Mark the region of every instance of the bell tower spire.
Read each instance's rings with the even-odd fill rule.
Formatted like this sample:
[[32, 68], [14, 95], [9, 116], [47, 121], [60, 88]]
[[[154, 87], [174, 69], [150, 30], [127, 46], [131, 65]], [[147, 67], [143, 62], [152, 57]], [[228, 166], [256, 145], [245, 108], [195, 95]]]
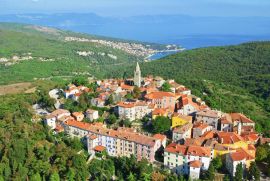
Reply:
[[137, 62], [135, 71], [134, 72], [134, 85], [140, 87], [141, 87], [141, 72], [140, 67], [138, 62]]

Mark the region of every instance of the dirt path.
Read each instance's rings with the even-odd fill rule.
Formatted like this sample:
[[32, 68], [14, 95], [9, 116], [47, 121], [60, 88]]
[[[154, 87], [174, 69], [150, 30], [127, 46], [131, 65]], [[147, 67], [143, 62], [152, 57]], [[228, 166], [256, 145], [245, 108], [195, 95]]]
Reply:
[[22, 82], [24, 83], [19, 83], [7, 85], [1, 85], [0, 88], [0, 95], [12, 94], [23, 93], [23, 92], [27, 93], [31, 93], [35, 91], [35, 87], [32, 86], [32, 83], [28, 82]]

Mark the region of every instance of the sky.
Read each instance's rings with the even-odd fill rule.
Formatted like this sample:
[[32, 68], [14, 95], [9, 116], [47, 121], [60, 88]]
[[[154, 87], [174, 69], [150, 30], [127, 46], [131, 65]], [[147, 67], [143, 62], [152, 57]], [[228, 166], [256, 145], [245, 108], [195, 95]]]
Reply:
[[30, 13], [62, 13], [66, 12], [79, 13], [95, 13], [102, 16], [116, 16], [120, 17], [142, 15], [154, 15], [161, 14], [165, 15], [174, 14], [182, 14], [194, 16], [211, 16], [232, 17], [236, 16], [240, 17], [255, 16], [270, 17], [270, 0], [0, 0], [0, 7], [1, 9], [0, 14]]

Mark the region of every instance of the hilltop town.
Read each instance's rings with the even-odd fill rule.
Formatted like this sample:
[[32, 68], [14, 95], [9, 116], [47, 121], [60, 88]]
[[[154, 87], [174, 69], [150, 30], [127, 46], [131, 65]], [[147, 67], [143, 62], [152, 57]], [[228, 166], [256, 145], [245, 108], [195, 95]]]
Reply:
[[255, 160], [257, 146], [261, 144], [270, 143], [269, 138], [264, 138], [255, 131], [255, 122], [241, 113], [226, 113], [219, 110], [211, 109], [204, 101], [192, 94], [192, 90], [172, 80], [165, 80], [161, 77], [146, 76], [142, 77], [138, 62], [134, 71], [134, 77], [130, 79], [118, 79], [92, 80], [86, 84], [79, 81], [68, 85], [63, 89], [55, 89], [49, 92], [50, 96], [56, 100], [54, 112], [43, 112], [45, 124], [56, 134], [63, 132], [72, 137], [79, 137], [86, 146], [91, 159], [108, 154], [109, 156], [118, 157], [134, 155], [138, 161], [145, 159], [152, 163], [179, 175], [185, 175], [193, 179], [198, 179], [212, 167], [214, 160], [221, 160], [225, 171], [233, 178], [236, 174], [239, 166], [243, 167], [243, 174], [247, 173], [249, 169]]

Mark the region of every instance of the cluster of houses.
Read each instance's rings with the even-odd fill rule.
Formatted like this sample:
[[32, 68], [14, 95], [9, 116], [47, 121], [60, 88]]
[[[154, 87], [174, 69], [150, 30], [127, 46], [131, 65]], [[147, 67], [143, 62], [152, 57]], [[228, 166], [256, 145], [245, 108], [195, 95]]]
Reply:
[[[191, 91], [184, 86], [177, 83], [172, 80], [165, 81], [160, 77], [155, 77], [149, 76], [142, 79], [139, 65], [137, 64], [133, 79], [120, 80], [112, 79], [100, 81], [96, 81], [98, 87], [96, 91], [98, 96], [91, 100], [91, 105], [99, 107], [108, 106], [113, 109], [120, 119], [125, 119], [130, 121], [139, 120], [145, 117], [149, 117], [153, 123], [158, 115], [171, 118], [172, 143], [165, 145], [168, 139], [165, 135], [159, 134], [149, 136], [141, 133], [132, 128], [128, 128], [108, 129], [104, 123], [87, 123], [82, 121], [85, 117], [93, 121], [99, 117], [98, 111], [89, 108], [85, 113], [81, 112], [70, 113], [69, 111], [61, 109], [55, 111], [48, 115], [45, 120], [46, 124], [57, 131], [64, 131], [70, 135], [79, 137], [84, 139], [90, 154], [106, 151], [110, 156], [126, 156], [135, 155], [138, 161], [144, 158], [153, 163], [155, 160], [155, 155], [156, 151], [163, 147], [164, 149], [164, 166], [176, 173], [189, 175], [193, 179], [199, 179], [202, 170], [207, 170], [212, 160], [217, 157], [222, 157], [223, 162], [231, 176], [235, 175], [237, 164], [242, 163], [245, 171], [248, 170], [251, 162], [255, 161], [256, 146], [262, 141], [266, 142], [270, 141], [263, 138], [255, 131], [255, 123], [251, 119], [240, 113], [224, 113], [217, 110], [213, 110], [209, 107], [199, 98], [191, 94]], [[87, 87], [70, 85], [65, 93], [65, 97], [78, 100], [77, 96], [83, 92], [91, 91]], [[161, 87], [166, 82], [171, 86], [171, 92], [165, 92], [161, 91]], [[126, 95], [134, 93], [136, 86], [140, 93], [134, 98], [127, 97]], [[114, 102], [110, 105], [105, 105], [110, 96]]]

